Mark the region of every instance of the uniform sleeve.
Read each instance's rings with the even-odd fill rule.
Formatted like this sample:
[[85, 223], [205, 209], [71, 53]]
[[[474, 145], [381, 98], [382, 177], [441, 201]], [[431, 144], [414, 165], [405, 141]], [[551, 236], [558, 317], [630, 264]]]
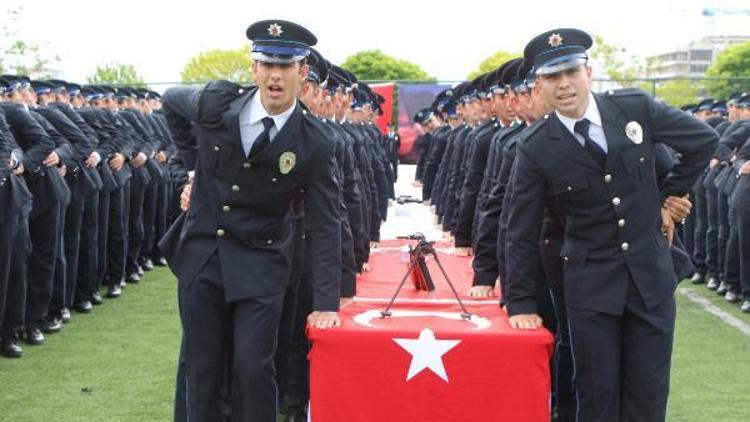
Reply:
[[335, 175], [336, 167], [335, 156], [332, 149], [328, 148], [317, 161], [307, 186], [305, 201], [306, 211], [310, 232], [311, 258], [311, 271], [313, 290], [313, 310], [318, 311], [338, 311], [339, 303], [341, 277], [341, 227], [339, 219], [339, 185]]
[[656, 101], [649, 97], [653, 138], [655, 142], [664, 143], [682, 155], [681, 159], [672, 169], [671, 173], [666, 177], [662, 185], [662, 196], [685, 196], [708, 164], [716, 148], [718, 140], [718, 135], [710, 126], [688, 115], [661, 102]]
[[513, 195], [509, 202], [508, 226], [506, 243], [513, 246], [506, 249], [507, 272], [506, 289], [507, 295], [506, 302], [509, 315], [537, 313], [536, 287], [540, 283], [544, 283], [544, 275], [540, 265], [541, 259], [538, 243], [544, 217], [544, 204], [547, 185], [540, 172], [529, 156], [523, 145], [519, 145], [516, 159]]
[[167, 90], [163, 96], [163, 109], [174, 143], [183, 162], [187, 170], [194, 170], [198, 152], [196, 138], [192, 136], [193, 124], [198, 122], [199, 118], [199, 113], [200, 91], [194, 89], [183, 87], [175, 87]]

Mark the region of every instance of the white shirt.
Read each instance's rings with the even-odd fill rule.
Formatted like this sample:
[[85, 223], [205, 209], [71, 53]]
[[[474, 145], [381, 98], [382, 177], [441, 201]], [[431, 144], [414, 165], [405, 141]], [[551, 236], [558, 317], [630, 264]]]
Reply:
[[563, 124], [581, 145], [585, 146], [585, 141], [584, 137], [576, 133], [574, 129], [576, 122], [587, 118], [591, 123], [589, 127], [589, 137], [606, 153], [608, 150], [607, 143], [598, 106], [592, 93], [589, 91], [589, 104], [583, 116], [579, 119], [575, 119], [564, 116], [557, 111], [555, 111], [556, 115]]
[[264, 131], [264, 126], [261, 120], [266, 117], [271, 117], [274, 123], [269, 132], [269, 140], [272, 141], [288, 120], [293, 112], [296, 105], [296, 99], [290, 108], [278, 115], [272, 116], [267, 112], [260, 99], [260, 95], [256, 91], [251, 100], [246, 103], [240, 111], [239, 120], [241, 139], [245, 155], [248, 155], [256, 138]]

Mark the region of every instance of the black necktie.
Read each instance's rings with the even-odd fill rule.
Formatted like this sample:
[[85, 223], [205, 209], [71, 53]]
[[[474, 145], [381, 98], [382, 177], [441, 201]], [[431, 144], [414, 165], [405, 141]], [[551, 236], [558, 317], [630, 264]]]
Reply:
[[250, 154], [249, 152], [248, 157], [253, 157], [265, 148], [270, 142], [270, 130], [274, 124], [274, 120], [270, 117], [264, 117], [262, 121], [264, 128], [263, 132], [257, 137], [251, 147]]
[[575, 122], [574, 131], [585, 139], [584, 146], [587, 151], [601, 167], [604, 167], [606, 162], [606, 153], [597, 143], [593, 141], [589, 135], [590, 121], [586, 119]]

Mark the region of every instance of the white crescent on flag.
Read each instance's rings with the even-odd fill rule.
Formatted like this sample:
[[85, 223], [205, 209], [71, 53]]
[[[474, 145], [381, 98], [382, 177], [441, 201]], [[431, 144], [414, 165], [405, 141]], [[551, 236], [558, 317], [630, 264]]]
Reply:
[[[435, 317], [453, 320], [461, 320], [463, 319], [460, 313], [456, 312], [428, 311], [404, 310], [391, 310], [391, 316], [388, 318], [403, 318], [426, 317]], [[372, 323], [372, 319], [381, 319], [381, 312], [377, 310], [369, 310], [353, 316], [353, 320], [358, 324], [366, 327], [377, 328], [378, 326]], [[472, 314], [469, 320], [465, 320], [475, 325], [474, 330], [483, 330], [492, 326], [492, 323], [489, 319]]]

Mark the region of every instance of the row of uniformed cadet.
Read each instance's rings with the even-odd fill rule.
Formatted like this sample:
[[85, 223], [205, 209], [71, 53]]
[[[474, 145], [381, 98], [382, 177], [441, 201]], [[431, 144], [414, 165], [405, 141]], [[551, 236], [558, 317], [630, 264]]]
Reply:
[[691, 279], [694, 284], [706, 283], [706, 287], [724, 297], [727, 302], [740, 304], [741, 312], [750, 313], [750, 246], [748, 234], [748, 224], [750, 220], [745, 201], [750, 199], [747, 176], [750, 172], [750, 114], [750, 95], [736, 91], [725, 101], [708, 98], [695, 105], [685, 105], [683, 110], [714, 128], [720, 137], [719, 144], [705, 172], [694, 186], [691, 195], [695, 203], [695, 212], [690, 215], [683, 229], [686, 247], [693, 257], [697, 270]]
[[99, 287], [106, 286], [106, 297], [118, 298], [126, 282], [138, 282], [144, 271], [166, 264], [155, 245], [178, 209], [171, 200], [173, 188], [167, 161], [173, 153], [172, 137], [160, 109], [159, 94], [145, 89], [116, 88], [108, 86], [81, 86], [60, 80], [31, 80], [25, 76], [3, 75], [0, 79], [0, 138], [11, 153], [2, 155], [1, 198], [3, 243], [0, 248], [0, 329], [3, 356], [19, 358], [22, 354], [20, 339], [33, 346], [44, 343], [44, 335], [58, 332], [71, 317], [70, 310], [87, 313], [103, 302]]
[[527, 44], [522, 58], [511, 60], [497, 69], [439, 94], [431, 107], [417, 113], [414, 120], [425, 128], [417, 174], [424, 198], [433, 205], [442, 228], [454, 237], [457, 254], [473, 254], [474, 284], [469, 293], [474, 297], [490, 297], [498, 280], [500, 293], [514, 329], [535, 329], [544, 325], [556, 334], [555, 358], [552, 363], [554, 418], [563, 421], [659, 421], [665, 418], [674, 322], [674, 289], [678, 279], [689, 277], [697, 267], [673, 230], [691, 213], [692, 189], [716, 148], [718, 135], [711, 127], [634, 89], [595, 94], [590, 91], [591, 72], [586, 51], [593, 42], [587, 33], [573, 29], [557, 29], [540, 34]]

